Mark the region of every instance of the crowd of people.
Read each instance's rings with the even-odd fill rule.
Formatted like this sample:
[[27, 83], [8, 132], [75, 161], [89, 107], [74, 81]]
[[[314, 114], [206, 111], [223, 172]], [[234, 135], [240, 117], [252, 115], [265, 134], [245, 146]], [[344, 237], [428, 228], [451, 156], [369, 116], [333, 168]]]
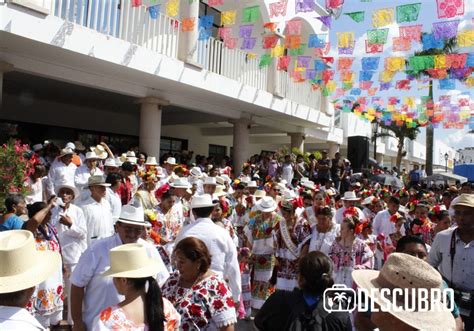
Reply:
[[[331, 160], [325, 150], [319, 160], [314, 156], [265, 154], [252, 156], [240, 169], [231, 169], [229, 157], [215, 163], [213, 158], [185, 155], [178, 162], [175, 156], [165, 155], [161, 160], [132, 149], [122, 154], [115, 153], [104, 143], [87, 148], [79, 142], [70, 142], [63, 149], [37, 144], [30, 147], [37, 161], [34, 172], [26, 182], [29, 192], [26, 197], [16, 192], [7, 196], [0, 226], [0, 330], [35, 330], [71, 326], [73, 330], [233, 330], [239, 320], [246, 320], [260, 330], [369, 330], [412, 329], [473, 330], [474, 323], [474, 183], [429, 187], [421, 184], [422, 172], [418, 169], [398, 173], [397, 169], [373, 169], [374, 174], [387, 172], [402, 179], [406, 186], [398, 187], [372, 182], [369, 175], [354, 176], [350, 162], [338, 153]], [[379, 288], [391, 284], [392, 288], [453, 288], [456, 306], [449, 313], [408, 311], [358, 312], [329, 311], [323, 307], [323, 294], [335, 284], [352, 288]], [[381, 298], [369, 297], [378, 305]]]

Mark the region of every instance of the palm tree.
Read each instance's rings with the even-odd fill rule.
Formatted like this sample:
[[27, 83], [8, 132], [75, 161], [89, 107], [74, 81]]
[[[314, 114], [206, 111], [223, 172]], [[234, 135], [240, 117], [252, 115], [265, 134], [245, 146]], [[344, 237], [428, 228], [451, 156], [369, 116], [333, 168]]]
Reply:
[[341, 311], [342, 309], [342, 304], [345, 300], [343, 299], [347, 299], [347, 297], [346, 293], [342, 292], [337, 292], [334, 297], [334, 301], [337, 301], [339, 303], [338, 306], [338, 310]]
[[[457, 38], [449, 38], [445, 40], [443, 48], [432, 48], [420, 51], [415, 52], [413, 56], [429, 56], [442, 55], [453, 54], [457, 53]], [[426, 128], [426, 163], [425, 168], [427, 175], [432, 175], [433, 167], [433, 145], [434, 129], [431, 123], [431, 117]], [[410, 69], [405, 72], [417, 78], [426, 77], [430, 77], [429, 86], [429, 92], [428, 97], [432, 104], [433, 102], [433, 79], [436, 79], [431, 76], [427, 70], [416, 70]], [[422, 36], [426, 34], [427, 33], [423, 33]]]

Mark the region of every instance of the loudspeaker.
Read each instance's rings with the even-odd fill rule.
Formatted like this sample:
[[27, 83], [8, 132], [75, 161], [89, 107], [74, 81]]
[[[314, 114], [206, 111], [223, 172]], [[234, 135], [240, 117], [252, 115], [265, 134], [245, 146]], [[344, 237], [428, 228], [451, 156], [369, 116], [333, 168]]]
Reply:
[[362, 136], [353, 136], [348, 138], [348, 154], [347, 156], [350, 162], [354, 173], [357, 172], [361, 172], [361, 168], [368, 168], [369, 148], [369, 138]]

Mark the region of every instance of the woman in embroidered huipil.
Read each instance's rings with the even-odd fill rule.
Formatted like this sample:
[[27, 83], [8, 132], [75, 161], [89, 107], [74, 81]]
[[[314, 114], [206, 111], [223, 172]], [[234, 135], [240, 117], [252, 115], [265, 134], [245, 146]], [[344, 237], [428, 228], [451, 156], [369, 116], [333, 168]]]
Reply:
[[333, 244], [330, 250], [329, 255], [334, 264], [333, 275], [335, 284], [344, 284], [351, 289], [352, 285], [352, 271], [358, 269], [373, 269], [373, 258], [374, 254], [367, 244], [361, 239], [355, 236], [362, 231], [362, 225], [357, 218], [357, 212], [353, 213], [349, 210], [344, 217], [341, 226], [340, 236]]
[[251, 248], [252, 254], [251, 264], [253, 264], [254, 276], [252, 284], [252, 308], [259, 309], [274, 290], [274, 281], [271, 282], [276, 260], [275, 255], [276, 251], [275, 234], [275, 227], [281, 221], [281, 216], [275, 212], [277, 205], [274, 199], [270, 197], [265, 197], [256, 205], [257, 213], [250, 220], [244, 229], [245, 236], [247, 240], [247, 247]]
[[277, 244], [276, 254], [278, 265], [277, 270], [277, 280], [276, 289], [292, 291], [297, 285], [297, 264], [300, 256], [306, 254], [308, 250], [308, 243], [311, 237], [311, 228], [307, 220], [302, 217], [297, 217], [295, 211], [297, 207], [302, 206], [302, 198], [296, 198], [289, 201], [283, 201], [280, 210], [283, 217], [275, 227], [276, 244]]

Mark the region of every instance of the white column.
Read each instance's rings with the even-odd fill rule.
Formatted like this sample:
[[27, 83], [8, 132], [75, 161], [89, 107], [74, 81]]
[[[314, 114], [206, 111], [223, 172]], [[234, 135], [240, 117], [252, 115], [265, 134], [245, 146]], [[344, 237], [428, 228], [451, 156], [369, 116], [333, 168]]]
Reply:
[[199, 0], [192, 0], [188, 1], [184, 1], [182, 2], [184, 9], [182, 17], [185, 18], [195, 18], [195, 27], [192, 31], [181, 33], [182, 39], [181, 49], [179, 53], [180, 60], [187, 63], [194, 65], [198, 65], [198, 44], [199, 30], [198, 26], [199, 22]]
[[329, 145], [328, 156], [330, 159], [334, 158], [336, 153], [339, 152], [339, 144], [332, 142], [330, 142]]
[[242, 166], [246, 161], [249, 157], [249, 140], [250, 124], [251, 124], [250, 120], [244, 119], [239, 119], [235, 120], [232, 120], [229, 122], [233, 124], [233, 156], [232, 154], [233, 161], [233, 165], [236, 177], [238, 175]]
[[4, 73], [6, 73], [12, 71], [13, 71], [14, 68], [12, 64], [7, 63], [3, 62], [0, 62], [0, 110], [2, 109], [2, 105], [3, 89], [3, 83]]
[[300, 132], [295, 132], [293, 133], [288, 133], [288, 134], [291, 138], [291, 144], [290, 142], [291, 148], [291, 149], [296, 148], [297, 148], [302, 152], [304, 152], [304, 146], [305, 134]]
[[139, 138], [140, 150], [151, 156], [159, 157], [160, 155], [161, 120], [162, 112], [162, 106], [170, 104], [169, 102], [152, 97], [147, 97], [137, 101], [141, 104], [140, 113], [140, 127]]

